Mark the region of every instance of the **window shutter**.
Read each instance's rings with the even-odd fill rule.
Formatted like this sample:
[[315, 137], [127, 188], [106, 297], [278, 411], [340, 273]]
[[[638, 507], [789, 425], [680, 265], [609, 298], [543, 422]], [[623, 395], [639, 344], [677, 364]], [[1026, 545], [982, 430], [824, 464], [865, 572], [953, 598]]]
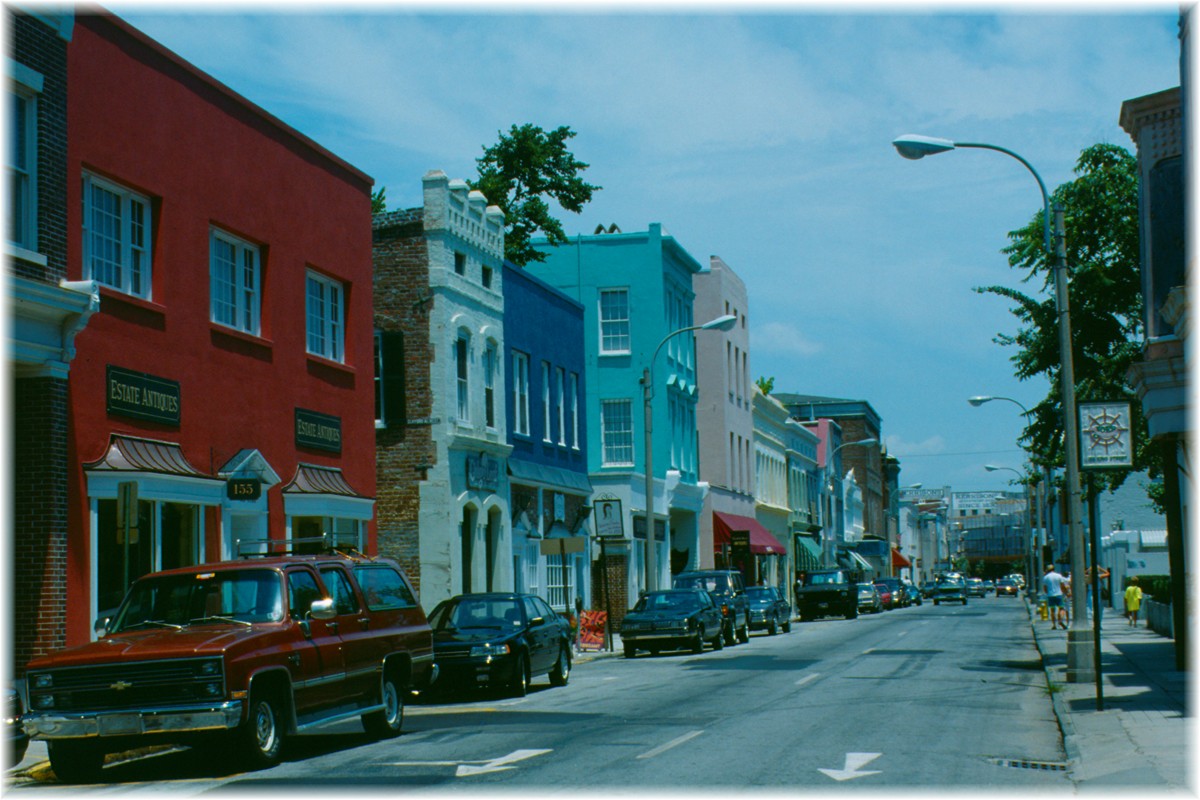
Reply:
[[399, 331], [380, 331], [383, 397], [384, 399], [383, 418], [386, 424], [404, 426], [407, 422], [405, 361], [404, 356], [404, 334]]

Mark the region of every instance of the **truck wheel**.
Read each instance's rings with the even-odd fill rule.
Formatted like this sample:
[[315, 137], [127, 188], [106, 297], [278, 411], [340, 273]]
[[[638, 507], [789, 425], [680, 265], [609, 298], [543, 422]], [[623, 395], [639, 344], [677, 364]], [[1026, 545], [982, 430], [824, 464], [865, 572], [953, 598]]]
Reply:
[[857, 618], [857, 609], [856, 607], [847, 611], [845, 615], [845, 619], [849, 620]]
[[727, 625], [723, 625], [725, 643], [727, 646], [731, 646], [735, 645], [737, 640], [736, 637], [732, 622]]
[[785, 621], [782, 626], [784, 633], [790, 633], [792, 625], [791, 619], [790, 615]]
[[51, 740], [47, 742], [49, 759], [54, 772], [59, 781], [65, 783], [94, 783], [101, 779], [105, 753], [88, 741], [58, 740]]
[[718, 650], [722, 650], [724, 646], [724, 638], [722, 632], [718, 632], [712, 641], [712, 646], [714, 651]]
[[276, 765], [281, 759], [284, 733], [283, 724], [279, 714], [279, 706], [270, 694], [258, 692], [251, 696], [248, 718], [238, 730], [237, 751], [253, 769], [265, 768]]
[[403, 721], [404, 705], [402, 693], [394, 678], [386, 675], [383, 679], [381, 700], [384, 709], [363, 715], [361, 719], [365, 731], [372, 736], [379, 739], [396, 737], [401, 731]]
[[704, 631], [701, 626], [690, 643], [690, 649], [693, 654], [700, 654], [703, 652], [704, 640]]
[[636, 654], [636, 647], [628, 643], [624, 643], [624, 657], [628, 659], [634, 658]]
[[743, 626], [738, 630], [737, 635], [738, 640], [742, 643], [747, 643], [749, 640], [749, 624], [748, 617], [743, 620]]
[[768, 626], [768, 635], [773, 636], [777, 635], [778, 631], [778, 628], [776, 620], [773, 617]]

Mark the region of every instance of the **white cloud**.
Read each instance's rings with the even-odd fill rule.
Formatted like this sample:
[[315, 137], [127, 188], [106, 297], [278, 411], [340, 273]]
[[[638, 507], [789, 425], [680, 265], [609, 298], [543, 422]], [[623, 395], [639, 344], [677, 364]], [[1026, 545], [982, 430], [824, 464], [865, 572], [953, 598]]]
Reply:
[[806, 357], [816, 355], [823, 350], [822, 344], [809, 339], [793, 324], [777, 322], [768, 322], [760, 325], [753, 325], [751, 330], [752, 352], [762, 354], [785, 355]]

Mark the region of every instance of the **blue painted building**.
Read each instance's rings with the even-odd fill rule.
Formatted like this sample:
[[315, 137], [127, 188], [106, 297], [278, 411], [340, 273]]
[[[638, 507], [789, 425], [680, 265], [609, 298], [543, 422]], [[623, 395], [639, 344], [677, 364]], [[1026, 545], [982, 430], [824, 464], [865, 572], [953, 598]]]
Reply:
[[670, 574], [699, 564], [698, 523], [708, 485], [699, 481], [696, 411], [698, 394], [694, 337], [690, 331], [662, 341], [675, 330], [693, 325], [693, 275], [707, 270], [656, 222], [643, 232], [582, 234], [564, 246], [552, 247], [544, 240], [533, 242], [548, 257], [526, 268], [577, 301], [583, 306], [586, 359], [586, 417], [592, 421], [589, 431], [588, 466], [597, 509], [596, 531], [605, 543], [604, 567], [612, 610], [627, 609], [645, 582], [646, 516], [642, 374], [655, 354], [652, 429], [656, 531], [654, 539], [657, 586], [669, 586]]
[[556, 609], [572, 608], [577, 596], [590, 608], [590, 565], [587, 523], [591, 486], [588, 479], [583, 305], [524, 270], [506, 262], [503, 271], [505, 387], [508, 442], [512, 448], [507, 463], [509, 477], [514, 585], [516, 590], [540, 595]]

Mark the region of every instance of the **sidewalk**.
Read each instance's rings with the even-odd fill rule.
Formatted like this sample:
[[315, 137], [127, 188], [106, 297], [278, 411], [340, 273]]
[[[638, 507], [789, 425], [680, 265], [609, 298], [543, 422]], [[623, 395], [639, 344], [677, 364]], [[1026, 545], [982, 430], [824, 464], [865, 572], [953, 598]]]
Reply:
[[1034, 640], [1043, 660], [1055, 712], [1062, 732], [1071, 778], [1079, 789], [1105, 789], [1125, 786], [1148, 790], [1195, 791], [1189, 759], [1193, 742], [1191, 720], [1183, 715], [1188, 698], [1188, 674], [1175, 670], [1174, 642], [1148, 629], [1144, 621], [1132, 628], [1119, 610], [1104, 608], [1101, 631], [1101, 662], [1103, 710], [1097, 710], [1096, 682], [1067, 683], [1067, 631], [1053, 629], [1030, 608]]

